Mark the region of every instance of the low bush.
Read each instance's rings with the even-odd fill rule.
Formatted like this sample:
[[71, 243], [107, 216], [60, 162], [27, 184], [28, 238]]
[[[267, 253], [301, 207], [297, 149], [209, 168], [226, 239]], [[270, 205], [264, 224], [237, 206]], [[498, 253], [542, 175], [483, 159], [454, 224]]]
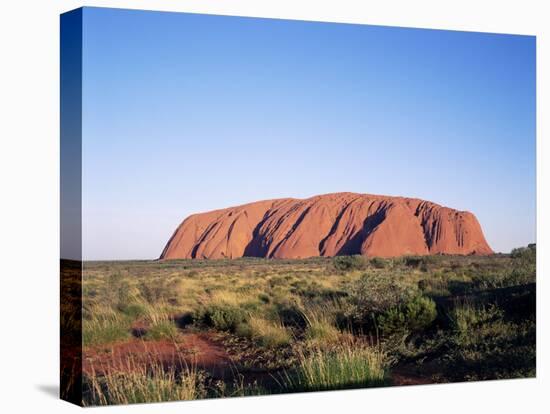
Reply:
[[286, 326], [291, 326], [299, 328], [305, 328], [307, 324], [306, 318], [303, 313], [302, 307], [297, 303], [289, 301], [283, 301], [275, 304], [275, 309], [278, 316], [282, 323]]
[[468, 303], [461, 303], [453, 308], [450, 315], [451, 325], [455, 332], [458, 338], [464, 338], [465, 341], [469, 340], [476, 331], [485, 325], [494, 323], [503, 318], [503, 311], [493, 304], [486, 306], [478, 306]]
[[337, 256], [332, 259], [332, 264], [336, 270], [344, 272], [349, 271], [356, 270], [360, 270], [365, 268], [367, 263], [366, 259], [360, 255], [354, 255], [352, 256]]
[[422, 279], [418, 281], [418, 287], [421, 292], [425, 295], [430, 296], [446, 296], [450, 295], [450, 283], [449, 278], [453, 275], [450, 275], [446, 278], [440, 277], [436, 277], [432, 274], [430, 278]]
[[535, 376], [536, 364], [536, 326], [534, 320], [524, 320], [518, 323], [507, 321], [504, 317], [504, 312], [495, 305], [481, 306], [475, 306], [467, 303], [457, 305], [451, 314], [452, 326], [454, 331], [446, 348], [446, 359], [449, 365], [449, 377], [459, 379], [464, 378], [472, 380], [531, 377]]
[[405, 266], [413, 268], [418, 268], [423, 262], [423, 258], [419, 256], [408, 256], [404, 258], [404, 262]]
[[378, 257], [374, 257], [370, 259], [370, 263], [374, 268], [381, 269], [385, 268], [388, 263], [385, 259]]
[[248, 314], [242, 309], [238, 307], [227, 305], [209, 305], [204, 308], [199, 310], [199, 314], [194, 319], [201, 321], [206, 325], [216, 329], [230, 331], [234, 332], [237, 326], [247, 321], [248, 319]]
[[472, 289], [477, 290], [485, 290], [503, 288], [531, 283], [535, 283], [535, 271], [530, 271], [519, 266], [513, 268], [505, 271], [482, 274], [477, 274], [472, 277]]
[[431, 265], [435, 263], [435, 258], [432, 256], [406, 256], [404, 259], [404, 263], [406, 267], [413, 268], [418, 268], [424, 272], [429, 271]]
[[415, 296], [412, 300], [401, 306], [391, 308], [378, 316], [378, 325], [381, 331], [385, 335], [390, 335], [398, 333], [406, 334], [407, 333], [415, 333], [423, 330], [433, 323], [437, 316], [436, 304], [432, 299], [421, 296]]
[[349, 299], [347, 312], [349, 317], [356, 325], [360, 325], [364, 329], [369, 329], [378, 315], [387, 311], [392, 308], [398, 307], [412, 299], [417, 293], [418, 289], [416, 285], [412, 286], [397, 281], [393, 274], [367, 273], [360, 278], [352, 287]]
[[513, 259], [532, 263], [536, 261], [536, 244], [529, 244], [527, 247], [513, 248], [510, 255]]

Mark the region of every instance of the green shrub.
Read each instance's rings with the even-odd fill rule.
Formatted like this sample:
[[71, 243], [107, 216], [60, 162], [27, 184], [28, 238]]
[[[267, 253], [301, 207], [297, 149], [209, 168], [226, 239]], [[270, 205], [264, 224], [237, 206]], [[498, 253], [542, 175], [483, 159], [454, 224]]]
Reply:
[[450, 373], [451, 377], [475, 380], [501, 378], [512, 378], [531, 377], [535, 376], [536, 364], [536, 326], [534, 320], [524, 320], [518, 323], [507, 321], [504, 317], [504, 312], [494, 304], [486, 306], [476, 306], [466, 303], [457, 305], [451, 313], [452, 328], [454, 332], [447, 346], [446, 358], [451, 365]]
[[275, 305], [276, 312], [279, 318], [284, 325], [288, 326], [292, 326], [300, 328], [303, 328], [308, 324], [301, 308], [297, 303], [290, 302], [286, 302], [280, 303], [280, 302]]
[[486, 306], [478, 306], [468, 303], [462, 303], [455, 306], [451, 312], [450, 317], [452, 327], [459, 337], [463, 337], [465, 339], [471, 338], [475, 331], [487, 324], [493, 323], [503, 318], [503, 311], [493, 304]]
[[429, 271], [429, 266], [435, 262], [434, 257], [430, 256], [408, 256], [404, 258], [404, 262], [405, 266], [412, 268], [420, 268], [424, 272]]
[[225, 330], [234, 332], [238, 325], [248, 321], [248, 314], [242, 309], [238, 307], [227, 305], [211, 305], [202, 310], [202, 315], [197, 319], [201, 319], [206, 325], [219, 330]]
[[[419, 280], [417, 285], [419, 289], [424, 295], [431, 296], [446, 296], [450, 295], [449, 287], [450, 283], [448, 278], [435, 277], [434, 275], [429, 275], [432, 277], [428, 278]], [[446, 275], [450, 278], [453, 275]]]
[[408, 256], [404, 258], [404, 262], [405, 266], [414, 268], [418, 268], [423, 262], [423, 258], [419, 256]]
[[437, 312], [435, 302], [429, 298], [421, 296], [417, 296], [404, 305], [391, 308], [378, 316], [378, 325], [383, 334], [388, 335], [396, 333], [413, 333], [421, 331], [433, 323], [437, 316]]
[[387, 264], [387, 262], [385, 259], [378, 257], [374, 257], [370, 259], [370, 263], [374, 268], [381, 269], [385, 268]]
[[335, 269], [342, 271], [346, 271], [359, 270], [364, 269], [366, 265], [366, 261], [364, 257], [360, 255], [354, 255], [352, 256], [337, 256], [333, 258], [332, 263]]
[[234, 332], [236, 335], [247, 338], [252, 338], [253, 334], [253, 332], [251, 327], [247, 322], [243, 322], [236, 325]]
[[429, 326], [437, 317], [436, 303], [430, 298], [421, 296], [417, 296], [405, 306], [405, 311], [407, 318], [409, 327], [413, 332], [422, 330]]
[[531, 270], [521, 266], [515, 266], [511, 269], [508, 269], [497, 272], [478, 274], [472, 276], [472, 287], [476, 290], [482, 290], [502, 288], [532, 283], [536, 282], [535, 268]]
[[370, 324], [374, 320], [375, 316], [388, 310], [399, 306], [407, 302], [415, 296], [417, 291], [417, 286], [409, 286], [396, 280], [393, 274], [367, 273], [360, 278], [352, 287], [349, 302], [351, 306], [348, 312], [351, 312], [352, 319], [361, 324]]
[[513, 259], [532, 263], [536, 261], [536, 244], [529, 244], [527, 247], [513, 248], [510, 255]]

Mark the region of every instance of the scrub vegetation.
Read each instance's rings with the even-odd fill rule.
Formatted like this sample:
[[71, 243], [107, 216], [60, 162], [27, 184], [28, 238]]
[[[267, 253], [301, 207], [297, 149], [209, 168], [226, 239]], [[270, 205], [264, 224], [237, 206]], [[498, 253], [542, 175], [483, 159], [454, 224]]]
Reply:
[[84, 263], [82, 318], [83, 342], [83, 405], [96, 405], [251, 395], [367, 387], [526, 377], [535, 376], [535, 267], [536, 247], [531, 246], [513, 250], [510, 255], [404, 257], [389, 259], [346, 256], [297, 260], [272, 260], [264, 259], [89, 262]]

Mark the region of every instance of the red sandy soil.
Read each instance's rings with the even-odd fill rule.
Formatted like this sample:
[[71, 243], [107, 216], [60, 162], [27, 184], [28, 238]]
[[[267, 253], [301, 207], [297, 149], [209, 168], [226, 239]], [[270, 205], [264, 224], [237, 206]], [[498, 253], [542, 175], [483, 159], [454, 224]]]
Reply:
[[160, 340], [156, 341], [147, 341], [137, 338], [124, 342], [87, 348], [84, 352], [83, 371], [87, 375], [95, 371], [96, 375], [109, 371], [127, 371], [141, 367], [159, 366], [166, 370], [173, 368], [177, 370], [194, 367], [205, 370], [213, 375], [222, 377], [231, 371], [232, 365], [229, 356], [221, 343], [208, 333], [186, 333], [178, 336], [177, 341]]
[[421, 369], [420, 373], [420, 368], [410, 365], [405, 365], [393, 367], [391, 370], [392, 385], [396, 386], [413, 385], [423, 385], [439, 383], [441, 382], [441, 380], [437, 380], [432, 377], [437, 376], [440, 371], [437, 367], [432, 364], [424, 364]]
[[124, 342], [92, 347], [85, 349], [83, 355], [83, 374], [88, 375], [102, 375], [106, 373], [138, 371], [156, 369], [178, 372], [182, 370], [195, 368], [206, 371], [213, 379], [230, 380], [237, 378], [247, 384], [260, 383], [269, 386], [277, 385], [273, 376], [278, 370], [244, 368], [239, 364], [243, 362], [239, 356], [235, 361], [223, 344], [222, 338], [211, 332], [181, 332], [176, 341], [161, 340], [157, 341], [147, 341], [137, 338]]
[[[178, 335], [177, 341], [160, 340], [156, 341], [146, 341], [135, 337], [129, 341], [87, 348], [84, 352], [83, 371], [85, 375], [101, 375], [107, 372], [126, 372], [146, 368], [157, 367], [167, 371], [173, 369], [177, 371], [188, 368], [196, 368], [208, 372], [213, 378], [228, 379], [234, 377], [237, 371], [244, 375], [243, 380], [248, 383], [256, 382], [274, 385], [273, 375], [277, 372], [263, 369], [255, 370], [238, 368], [225, 348], [221, 339], [211, 332], [185, 332]], [[438, 367], [428, 364], [422, 367], [422, 373], [419, 368], [412, 365], [406, 365], [392, 368], [392, 386], [432, 384], [437, 382], [432, 376], [437, 375]]]
[[275, 258], [300, 258], [358, 254], [370, 256], [391, 257], [406, 255], [453, 254], [466, 255], [485, 255], [493, 253], [486, 241], [479, 223], [472, 213], [444, 207], [431, 202], [418, 199], [350, 193], [335, 193], [303, 199], [281, 199], [261, 201], [239, 206], [192, 215], [186, 218], [171, 237], [161, 255], [160, 259], [200, 258], [207, 259], [236, 258], [245, 256]]

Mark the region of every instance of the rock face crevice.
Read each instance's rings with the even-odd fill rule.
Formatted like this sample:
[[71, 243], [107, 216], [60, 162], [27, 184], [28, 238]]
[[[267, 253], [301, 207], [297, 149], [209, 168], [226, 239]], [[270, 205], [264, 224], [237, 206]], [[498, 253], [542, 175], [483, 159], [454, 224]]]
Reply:
[[282, 199], [261, 201], [234, 207], [192, 215], [186, 218], [175, 231], [161, 254], [160, 259], [200, 258], [205, 259], [236, 258], [240, 257], [297, 258], [359, 254], [374, 257], [393, 257], [405, 255], [454, 254], [465, 255], [485, 255], [493, 253], [486, 241], [479, 223], [471, 212], [459, 211], [419, 199], [350, 193], [335, 193], [303, 199]]

